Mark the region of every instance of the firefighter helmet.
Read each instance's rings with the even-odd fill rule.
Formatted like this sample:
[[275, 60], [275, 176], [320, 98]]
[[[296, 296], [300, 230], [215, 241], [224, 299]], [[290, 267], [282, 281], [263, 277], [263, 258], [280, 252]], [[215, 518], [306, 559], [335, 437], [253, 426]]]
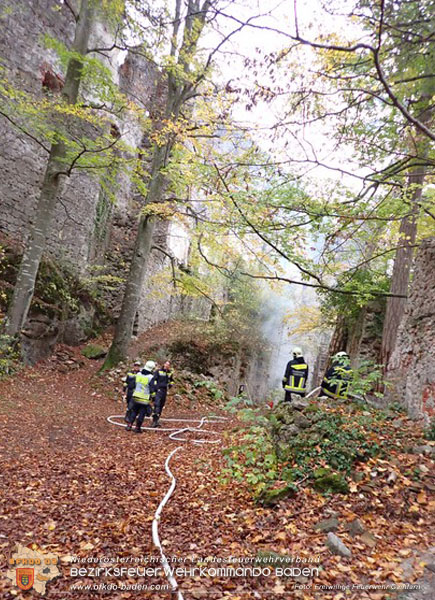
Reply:
[[301, 348], [299, 347], [294, 347], [292, 351], [294, 357], [301, 357], [303, 356], [303, 352]]
[[150, 360], [148, 361], [147, 361], [143, 368], [145, 370], [151, 372], [155, 369], [156, 365], [156, 364], [154, 361]]

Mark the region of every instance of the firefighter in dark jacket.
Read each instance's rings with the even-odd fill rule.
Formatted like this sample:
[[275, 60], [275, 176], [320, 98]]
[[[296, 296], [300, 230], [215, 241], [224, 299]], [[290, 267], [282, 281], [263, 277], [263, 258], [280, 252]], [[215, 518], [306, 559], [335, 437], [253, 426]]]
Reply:
[[154, 401], [153, 422], [152, 427], [159, 427], [159, 420], [166, 401], [168, 390], [174, 385], [173, 376], [173, 371], [170, 362], [166, 361], [161, 369], [157, 370], [155, 375], [156, 379], [156, 391], [154, 397]]
[[293, 359], [288, 362], [282, 382], [282, 386], [285, 391], [285, 396], [284, 400], [287, 402], [292, 402], [291, 394], [296, 394], [302, 397], [304, 397], [306, 393], [306, 384], [307, 382], [309, 369], [303, 357], [303, 353], [301, 348], [295, 347], [292, 352], [293, 354]]
[[138, 433], [142, 433], [141, 429], [145, 416], [151, 416], [152, 412], [151, 404], [152, 404], [151, 396], [155, 391], [155, 376], [153, 372], [155, 368], [155, 362], [149, 360], [145, 365], [141, 372], [135, 375], [135, 387], [133, 392], [131, 409], [128, 418], [127, 431], [131, 430], [133, 424], [137, 417], [136, 426], [133, 432]]
[[126, 414], [124, 418], [125, 421], [128, 422], [128, 418], [129, 412], [131, 408], [133, 396], [133, 392], [135, 388], [135, 377], [140, 371], [141, 361], [135, 361], [132, 370], [128, 372], [126, 376], [123, 379], [123, 389], [127, 406]]
[[342, 351], [337, 353], [333, 356], [331, 366], [327, 371], [322, 382], [320, 395], [325, 395], [335, 399], [347, 399], [352, 373], [349, 356], [346, 352]]

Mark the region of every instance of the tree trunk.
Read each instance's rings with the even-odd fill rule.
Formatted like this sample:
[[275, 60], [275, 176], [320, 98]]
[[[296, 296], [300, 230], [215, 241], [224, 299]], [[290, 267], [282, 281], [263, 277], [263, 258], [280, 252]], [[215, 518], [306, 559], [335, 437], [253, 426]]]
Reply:
[[[412, 192], [410, 201], [413, 213], [402, 220], [399, 232], [399, 243], [401, 247], [396, 251], [393, 268], [390, 292], [394, 294], [407, 296], [413, 257], [413, 247], [416, 239], [418, 210], [422, 195], [422, 191], [425, 175], [424, 167], [415, 167], [409, 175], [408, 180], [408, 186], [412, 186]], [[406, 306], [407, 298], [390, 297], [387, 301], [386, 314], [383, 329], [381, 353], [381, 362], [386, 372], [388, 363], [395, 346], [398, 328]]]
[[[67, 147], [62, 141], [52, 144], [46, 167], [43, 181], [35, 212], [35, 216], [26, 242], [12, 299], [5, 324], [5, 333], [13, 337], [20, 332], [27, 317], [34, 292], [36, 279], [58, 197], [61, 192], [63, 176], [60, 174], [66, 169], [62, 161], [66, 157]], [[72, 49], [83, 56], [87, 51], [93, 18], [92, 0], [82, 0], [75, 32], [75, 37]], [[82, 69], [82, 61], [73, 58], [69, 61], [62, 94], [67, 103], [74, 105], [77, 101], [80, 85]]]
[[[180, 68], [181, 74], [172, 69], [168, 70], [168, 89], [164, 115], [159, 127], [165, 122], [176, 123], [183, 103], [189, 96], [192, 86], [190, 79], [190, 69], [195, 56], [198, 41], [206, 21], [206, 17], [211, 6], [211, 0], [204, 0], [201, 7], [200, 0], [187, 0], [187, 12], [184, 22], [184, 28], [181, 45], [177, 49], [177, 43], [180, 21], [181, 0], [176, 0], [170, 51], [171, 56], [177, 60], [177, 64]], [[137, 311], [151, 246], [152, 236], [155, 222], [155, 218], [141, 216], [135, 247], [125, 290], [120, 316], [117, 322], [113, 341], [106, 359], [101, 370], [110, 368], [127, 356], [128, 346], [132, 334], [134, 319]], [[165, 183], [162, 171], [168, 160], [175, 142], [175, 133], [167, 133], [166, 144], [159, 145], [155, 144], [151, 172], [150, 187], [145, 201], [146, 206], [161, 202]]]
[[[141, 292], [145, 277], [149, 257], [151, 250], [152, 238], [155, 225], [155, 217], [148, 215], [142, 215], [139, 222], [135, 245], [129, 271], [119, 318], [116, 325], [114, 337], [108, 354], [102, 368], [107, 369], [115, 365], [127, 355], [128, 347], [132, 335], [134, 322], [140, 299]], [[161, 170], [165, 163], [167, 147], [155, 146], [151, 174], [151, 181], [146, 200], [146, 206], [160, 201], [164, 187], [164, 179]]]

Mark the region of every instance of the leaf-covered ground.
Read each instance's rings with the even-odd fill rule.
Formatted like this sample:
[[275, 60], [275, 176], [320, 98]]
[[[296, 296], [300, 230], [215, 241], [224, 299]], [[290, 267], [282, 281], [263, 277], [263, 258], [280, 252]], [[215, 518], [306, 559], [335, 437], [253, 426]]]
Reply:
[[[170, 598], [169, 591], [73, 590], [72, 585], [115, 584], [166, 584], [164, 578], [73, 578], [69, 575], [72, 557], [90, 558], [159, 556], [152, 543], [151, 526], [154, 513], [170, 484], [163, 467], [167, 454], [181, 443], [169, 440], [163, 432], [129, 433], [106, 422], [106, 416], [123, 412], [116, 375], [96, 378], [97, 362], [80, 358], [76, 350], [69, 366], [50, 360], [0, 383], [1, 471], [0, 547], [4, 566], [1, 571], [0, 598], [37, 598], [37, 592], [21, 592], [5, 578], [6, 564], [18, 542], [59, 554], [63, 576], [47, 585], [47, 599], [111, 597], [115, 598]], [[352, 484], [350, 495], [325, 497], [303, 486], [297, 498], [284, 501], [272, 510], [255, 506], [243, 484], [222, 485], [219, 480], [224, 465], [220, 445], [197, 445], [186, 442], [173, 458], [171, 468], [178, 481], [176, 491], [164, 510], [160, 524], [160, 535], [167, 557], [179, 557], [189, 569], [207, 556], [211, 567], [229, 566], [215, 561], [234, 557], [248, 560], [268, 551], [309, 559], [319, 557], [320, 574], [307, 580], [272, 576], [240, 578], [197, 575], [177, 578], [185, 598], [248, 600], [256, 598], [370, 598], [374, 600], [391, 597], [391, 590], [340, 589], [344, 585], [376, 585], [415, 581], [424, 573], [425, 563], [420, 554], [433, 544], [433, 462], [426, 456], [395, 451], [387, 459], [371, 461], [360, 466], [361, 481]], [[340, 525], [335, 532], [353, 553], [350, 559], [333, 556], [325, 545], [326, 534], [313, 529], [318, 521], [336, 514]], [[199, 401], [193, 407], [181, 397], [168, 401], [166, 416], [189, 417], [210, 413], [210, 403], [200, 406], [207, 392], [198, 388]], [[352, 537], [345, 527], [357, 517], [370, 535]], [[404, 418], [401, 433], [410, 445], [415, 443], [415, 425]], [[230, 421], [223, 425], [212, 425], [225, 436], [236, 424]], [[309, 586], [334, 586], [330, 591]], [[73, 358], [84, 363], [77, 369]], [[384, 433], [391, 436], [394, 427]]]

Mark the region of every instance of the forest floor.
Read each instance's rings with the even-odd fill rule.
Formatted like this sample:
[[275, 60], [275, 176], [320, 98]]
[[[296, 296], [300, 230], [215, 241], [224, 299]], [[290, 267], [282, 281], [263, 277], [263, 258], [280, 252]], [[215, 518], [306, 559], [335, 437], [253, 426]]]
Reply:
[[[151, 525], [154, 513], [171, 484], [163, 466], [170, 451], [181, 445], [170, 464], [178, 486], [162, 513], [159, 531], [165, 554], [177, 568], [208, 567], [211, 571], [176, 577], [185, 599], [196, 598], [242, 600], [280, 598], [370, 599], [377, 600], [395, 597], [391, 586], [414, 582], [429, 575], [426, 552], [433, 543], [433, 461], [427, 456], [402, 452], [383, 460], [374, 460], [360, 468], [376, 474], [369, 483], [351, 485], [351, 493], [327, 498], [303, 486], [296, 498], [285, 500], [272, 509], [256, 506], [243, 484], [222, 484], [220, 475], [224, 466], [221, 444], [200, 445], [171, 441], [163, 431], [146, 431], [140, 436], [106, 422], [109, 415], [124, 413], [117, 374], [98, 377], [99, 362], [83, 359], [77, 349], [67, 349], [71, 359], [70, 370], [54, 358], [0, 382], [1, 457], [0, 546], [2, 565], [0, 576], [0, 598], [28, 599], [40, 597], [36, 590], [21, 592], [5, 575], [8, 561], [18, 544], [58, 555], [61, 576], [47, 584], [46, 599], [109, 597], [115, 599], [142, 598], [173, 598], [169, 590], [149, 590], [110, 589], [110, 585], [166, 585], [166, 577], [71, 577], [71, 567], [108, 566], [85, 561], [124, 558], [131, 562], [116, 565], [145, 567], [145, 558], [160, 556], [152, 541]], [[227, 563], [230, 557], [251, 562], [261, 550], [320, 562], [309, 564], [284, 564], [282, 568], [321, 567], [320, 572], [312, 577], [278, 577], [272, 567], [270, 575], [230, 578], [211, 570], [226, 567], [254, 566], [252, 562]], [[182, 397], [169, 399], [164, 417], [194, 418], [214, 412], [199, 389], [197, 403], [187, 404]], [[337, 534], [352, 551], [351, 559], [333, 555], [325, 545], [326, 533], [314, 528], [318, 521], [333, 516], [339, 519]], [[346, 527], [358, 517], [370, 535], [352, 537]], [[237, 425], [230, 419], [224, 424], [205, 425], [224, 435]], [[86, 591], [85, 586], [104, 586], [97, 591]], [[414, 426], [404, 421], [410, 432]]]

